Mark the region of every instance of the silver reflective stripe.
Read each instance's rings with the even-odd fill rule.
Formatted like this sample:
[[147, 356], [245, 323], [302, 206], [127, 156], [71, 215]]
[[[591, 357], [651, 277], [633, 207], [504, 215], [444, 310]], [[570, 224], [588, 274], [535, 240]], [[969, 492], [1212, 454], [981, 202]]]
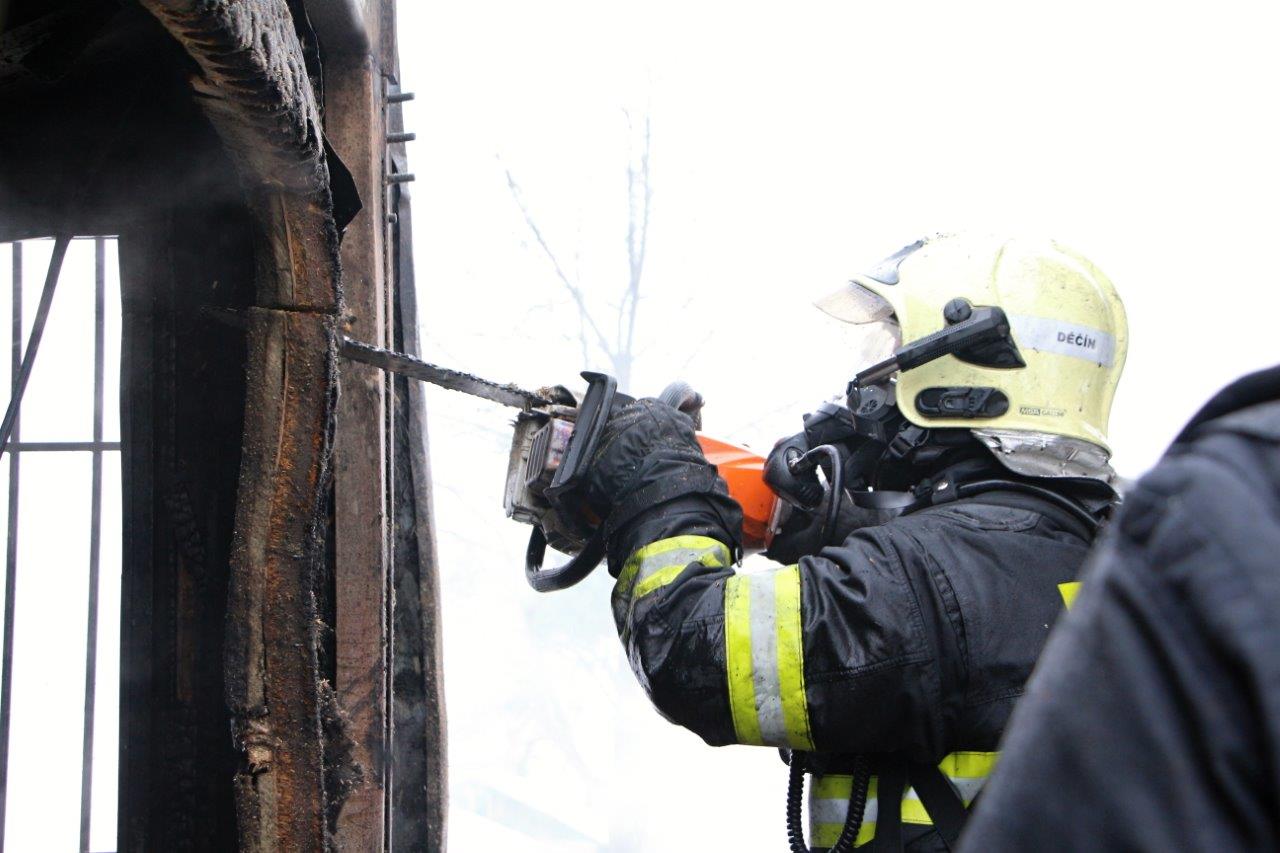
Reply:
[[756, 714], [764, 744], [788, 746], [787, 730], [783, 713], [779, 673], [776, 623], [775, 619], [776, 601], [773, 571], [746, 576], [750, 592], [751, 660]]
[[[816, 798], [811, 797], [809, 805], [811, 823], [818, 824], [822, 823], [843, 825], [847, 817], [849, 803], [847, 799], [838, 799]], [[866, 823], [875, 821], [878, 813], [878, 806], [876, 798], [867, 798], [862, 821]]]
[[1115, 354], [1115, 338], [1110, 333], [1088, 326], [1055, 319], [1021, 315], [1010, 315], [1009, 319], [1014, 332], [1015, 341], [1019, 347], [1078, 358], [1106, 367], [1113, 366]]
[[[848, 800], [852, 777], [837, 775], [814, 776], [809, 791], [810, 833], [816, 847], [827, 847], [834, 843], [847, 817]], [[947, 755], [938, 766], [967, 806], [972, 803], [984, 785], [998, 759], [998, 753], [989, 753], [962, 751]], [[900, 817], [903, 824], [931, 826], [933, 822], [914, 788], [907, 787], [901, 800]], [[863, 844], [868, 840], [878, 818], [878, 780], [873, 775], [868, 787], [868, 795], [863, 817], [863, 827], [866, 835], [860, 834], [859, 839]], [[818, 838], [825, 839], [826, 844], [817, 843]]]
[[949, 777], [951, 782], [959, 794], [966, 805], [972, 802], [985, 783], [986, 777], [973, 778], [961, 777]]
[[746, 744], [784, 746], [805, 751], [814, 750], [805, 692], [801, 608], [801, 579], [798, 565], [780, 569], [750, 574], [740, 573], [726, 579], [724, 613], [726, 668], [730, 706], [737, 742]]
[[726, 545], [708, 537], [690, 535], [673, 537], [656, 542], [637, 550], [627, 561], [620, 573], [611, 598], [611, 603], [616, 625], [620, 632], [627, 632], [632, 603], [649, 593], [674, 581], [689, 564], [698, 563], [711, 568], [721, 568], [729, 565], [731, 557]]
[[[642, 559], [635, 580], [634, 589], [642, 589], [644, 581], [653, 576], [662, 569], [672, 567], [684, 567], [694, 562], [704, 561], [703, 558], [714, 555], [719, 556], [713, 550], [703, 547], [701, 548], [681, 548], [671, 551], [664, 552]], [[715, 551], [723, 551], [727, 552], [723, 545], [718, 547]], [[721, 565], [727, 565], [727, 560], [720, 560]], [[644, 594], [642, 590], [640, 597]]]

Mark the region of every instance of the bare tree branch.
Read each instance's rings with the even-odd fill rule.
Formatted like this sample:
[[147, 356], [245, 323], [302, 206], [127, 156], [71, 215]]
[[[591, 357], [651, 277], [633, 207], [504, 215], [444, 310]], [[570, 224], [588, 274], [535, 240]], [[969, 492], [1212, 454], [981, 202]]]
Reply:
[[548, 243], [523, 198], [522, 191], [511, 170], [504, 167], [508, 188], [529, 229], [543, 253], [550, 262], [557, 278], [574, 301], [579, 313], [579, 337], [584, 363], [588, 363], [592, 340], [609, 361], [621, 387], [628, 388], [635, 359], [635, 337], [647, 243], [652, 193], [650, 177], [651, 132], [648, 109], [638, 129], [629, 111], [623, 108], [628, 130], [627, 189], [627, 280], [620, 300], [612, 307], [615, 311], [613, 340], [608, 339], [589, 309], [582, 289], [578, 284], [579, 255], [575, 251], [573, 276], [569, 275]]
[[[649, 114], [646, 109], [642, 125], [639, 155], [629, 151], [627, 172], [628, 222], [627, 244], [629, 277], [626, 290], [619, 306], [619, 331], [618, 352], [621, 359], [625, 360], [625, 370], [619, 365], [619, 373], [629, 375], [634, 355], [635, 330], [640, 298], [640, 289], [647, 244], [647, 235], [652, 193], [650, 177], [650, 160], [651, 138]], [[623, 109], [633, 147], [636, 133], [630, 112]], [[625, 321], [625, 334], [621, 328]]]
[[[523, 200], [522, 193], [510, 170], [504, 168], [508, 187], [527, 225], [550, 262], [558, 278], [571, 295], [579, 311], [581, 323], [590, 328], [596, 337], [599, 346], [612, 361], [616, 357], [607, 338], [603, 334], [588, 311], [581, 289], [570, 279], [561, 266], [555, 254], [550, 247]], [[584, 340], [584, 360], [586, 360], [586, 346]]]

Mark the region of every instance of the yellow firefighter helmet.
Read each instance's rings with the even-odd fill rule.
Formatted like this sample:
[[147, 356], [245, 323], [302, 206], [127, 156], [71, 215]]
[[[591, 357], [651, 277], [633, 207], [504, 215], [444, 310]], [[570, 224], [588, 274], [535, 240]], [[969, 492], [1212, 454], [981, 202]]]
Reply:
[[894, 348], [895, 355], [880, 363], [873, 379], [895, 374], [899, 410], [909, 421], [926, 428], [970, 428], [1012, 471], [1032, 476], [1087, 476], [1111, 481], [1108, 420], [1127, 352], [1127, 323], [1122, 303], [1111, 281], [1086, 258], [1050, 240], [963, 235], [939, 235], [912, 243], [816, 304], [822, 311], [845, 323], [856, 324]]

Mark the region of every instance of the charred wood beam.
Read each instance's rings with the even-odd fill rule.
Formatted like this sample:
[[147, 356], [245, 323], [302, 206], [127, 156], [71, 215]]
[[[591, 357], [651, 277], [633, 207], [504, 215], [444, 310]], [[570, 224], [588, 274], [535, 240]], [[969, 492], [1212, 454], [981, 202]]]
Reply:
[[333, 416], [328, 405], [316, 405], [314, 390], [332, 386], [335, 357], [333, 318], [315, 313], [254, 308], [250, 318], [245, 438], [242, 460], [228, 612], [227, 688], [237, 743], [245, 759], [235, 782], [241, 851], [319, 850], [324, 848], [325, 806], [321, 714], [324, 691], [318, 668], [316, 595], [317, 557], [324, 541], [318, 509], [327, 476]]
[[[342, 808], [334, 811], [333, 836], [341, 849], [378, 850], [387, 848], [387, 804], [393, 780], [390, 774], [389, 659], [394, 638], [389, 633], [390, 576], [394, 554], [390, 544], [389, 498], [393, 491], [394, 413], [388, 407], [390, 382], [385, 371], [347, 360], [340, 365], [341, 396], [336, 413], [337, 435], [334, 480], [335, 576], [335, 688], [355, 742], [353, 756], [366, 769], [365, 783], [352, 790]], [[342, 151], [356, 186], [366, 190], [365, 212], [343, 234], [342, 261], [349, 285], [344, 310], [344, 330], [354, 338], [385, 347], [391, 341], [384, 194], [381, 183], [384, 167], [382, 80], [374, 57], [347, 57], [326, 66], [326, 129], [335, 146]]]
[[190, 53], [202, 72], [190, 82], [197, 93], [205, 99], [204, 107], [239, 164], [246, 182], [252, 185], [275, 185], [298, 193], [327, 192], [328, 178], [323, 159], [318, 106], [286, 0], [141, 0]]
[[317, 566], [323, 550], [323, 498], [328, 488], [336, 390], [336, 318], [341, 308], [338, 241], [316, 97], [286, 0], [141, 0], [143, 4], [188, 51], [201, 72], [190, 82], [236, 164], [257, 223], [256, 284], [258, 306], [249, 313], [246, 410], [227, 620], [226, 691], [242, 761], [234, 782], [241, 851], [320, 850], [326, 847], [326, 814], [336, 805], [326, 793], [322, 715], [333, 725], [318, 659]]

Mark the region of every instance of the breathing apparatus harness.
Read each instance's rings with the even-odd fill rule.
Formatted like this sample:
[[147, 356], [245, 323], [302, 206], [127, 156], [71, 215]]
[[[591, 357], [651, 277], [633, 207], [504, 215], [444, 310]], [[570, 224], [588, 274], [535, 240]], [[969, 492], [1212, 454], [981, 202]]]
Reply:
[[[817, 512], [826, 504], [821, 541], [829, 545], [846, 499], [863, 510], [871, 510], [881, 522], [930, 507], [991, 492], [1015, 493], [1048, 503], [1079, 524], [1090, 537], [1100, 528], [1099, 509], [1056, 491], [1010, 476], [990, 476], [990, 464], [945, 464], [944, 456], [974, 442], [969, 429], [931, 429], [912, 424], [901, 412], [896, 398], [894, 376], [947, 355], [989, 367], [1012, 368], [1025, 367], [1002, 309], [993, 306], [975, 307], [964, 299], [951, 300], [944, 309], [945, 328], [900, 348], [890, 357], [859, 372], [847, 386], [845, 405], [827, 403], [805, 418], [804, 433], [779, 443], [766, 468], [766, 480], [788, 503], [805, 512]], [[927, 807], [944, 839], [953, 843], [964, 823], [967, 807], [935, 767], [899, 765], [883, 769], [884, 776], [908, 776], [922, 798], [928, 793]], [[916, 396], [917, 411], [935, 418], [997, 417], [1008, 409], [1008, 398], [997, 388], [930, 388]], [[852, 787], [845, 824], [830, 853], [850, 853], [862, 824], [871, 773], [871, 759], [861, 755], [848, 758], [843, 768], [852, 772]], [[786, 806], [787, 830], [791, 853], [809, 853], [801, 824], [804, 773], [814, 768], [818, 756], [781, 751], [790, 768]], [[876, 847], [901, 850], [900, 828], [887, 828], [893, 837]], [[940, 470], [938, 474], [923, 478], [920, 472]], [[818, 481], [817, 470], [824, 472], [825, 486]]]

